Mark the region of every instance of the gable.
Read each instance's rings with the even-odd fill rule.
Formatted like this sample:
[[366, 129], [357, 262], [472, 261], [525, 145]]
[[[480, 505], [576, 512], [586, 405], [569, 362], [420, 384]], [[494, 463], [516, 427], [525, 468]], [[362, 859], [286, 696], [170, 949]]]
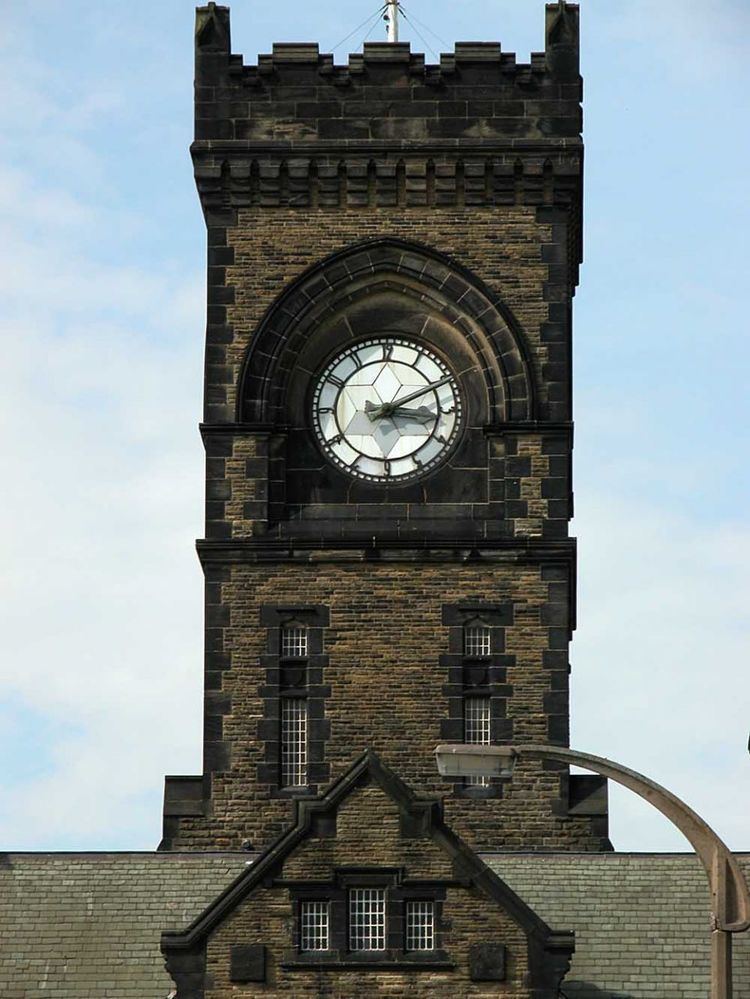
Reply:
[[373, 863], [387, 867], [407, 867], [410, 877], [452, 879], [453, 871], [450, 856], [429, 837], [404, 836], [403, 813], [393, 799], [375, 782], [356, 787], [339, 805], [335, 818], [335, 835], [328, 834], [322, 837], [312, 834], [287, 857], [282, 868], [284, 878], [307, 877], [311, 879], [330, 877], [335, 867]]
[[[462, 995], [482, 995], [481, 980], [507, 983], [506, 995], [531, 996], [552, 998], [568, 966], [573, 947], [572, 933], [555, 933], [445, 825], [438, 803], [420, 800], [369, 750], [319, 799], [298, 802], [296, 824], [272, 846], [184, 932], [163, 934], [162, 947], [181, 999], [216, 999], [230, 993], [237, 983], [260, 982], [282, 994], [318, 995], [319, 975], [336, 971], [336, 987], [354, 994], [364, 973], [371, 985], [394, 976], [415, 995], [427, 994], [422, 973], [429, 970], [431, 995], [442, 974], [446, 997], [459, 987]], [[378, 943], [361, 947], [351, 937], [353, 907], [362, 892], [376, 896]], [[318, 949], [303, 947], [301, 921], [305, 899], [325, 907], [326, 945]], [[411, 948], [405, 935], [410, 906], [418, 902], [429, 910], [430, 947]]]

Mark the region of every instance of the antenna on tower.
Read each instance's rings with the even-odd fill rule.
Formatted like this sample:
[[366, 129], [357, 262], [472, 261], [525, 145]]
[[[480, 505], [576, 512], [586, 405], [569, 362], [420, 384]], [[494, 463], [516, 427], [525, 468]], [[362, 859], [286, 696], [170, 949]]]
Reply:
[[399, 39], [399, 4], [398, 0], [387, 0], [384, 18], [387, 24], [387, 41], [390, 43], [397, 43]]

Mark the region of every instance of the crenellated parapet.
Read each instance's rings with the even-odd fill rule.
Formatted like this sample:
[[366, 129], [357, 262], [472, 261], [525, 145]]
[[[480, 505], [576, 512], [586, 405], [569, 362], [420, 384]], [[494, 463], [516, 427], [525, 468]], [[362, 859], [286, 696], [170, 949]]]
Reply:
[[563, 207], [578, 215], [581, 183], [581, 83], [578, 70], [578, 7], [567, 3], [546, 6], [546, 50], [521, 63], [497, 43], [463, 42], [431, 66], [407, 44], [367, 43], [342, 66], [312, 43], [277, 44], [253, 66], [231, 52], [228, 8], [211, 4], [197, 11], [196, 46], [196, 114], [193, 153], [197, 183], [205, 212], [244, 207], [341, 208], [361, 209], [403, 207], [468, 208], [516, 205]]

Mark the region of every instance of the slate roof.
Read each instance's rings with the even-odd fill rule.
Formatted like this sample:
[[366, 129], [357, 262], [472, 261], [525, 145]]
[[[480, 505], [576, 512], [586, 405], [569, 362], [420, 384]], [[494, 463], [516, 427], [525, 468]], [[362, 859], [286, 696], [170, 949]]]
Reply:
[[0, 997], [8, 999], [166, 999], [173, 987], [160, 951], [160, 934], [163, 929], [187, 925], [210, 900], [247, 866], [248, 854], [90, 853], [15, 853], [0, 855]]
[[[576, 931], [576, 954], [562, 987], [565, 997], [579, 999], [706, 999], [709, 989], [709, 901], [708, 882], [701, 864], [693, 854], [608, 854], [498, 855], [482, 857], [546, 922]], [[734, 996], [750, 996], [750, 933], [734, 934]], [[750, 854], [741, 854], [738, 861], [750, 882]]]
[[[45, 853], [0, 854], [0, 995], [5, 999], [166, 999], [172, 988], [159, 948], [160, 931], [184, 927], [252, 861], [252, 855], [239, 853]], [[708, 898], [704, 873], [693, 855], [613, 854], [499, 854], [483, 858], [550, 925], [576, 929], [576, 953], [563, 989], [573, 999], [705, 999], [708, 991]], [[735, 995], [750, 995], [750, 934], [735, 936]], [[740, 856], [742, 868], [750, 877], [750, 853]]]

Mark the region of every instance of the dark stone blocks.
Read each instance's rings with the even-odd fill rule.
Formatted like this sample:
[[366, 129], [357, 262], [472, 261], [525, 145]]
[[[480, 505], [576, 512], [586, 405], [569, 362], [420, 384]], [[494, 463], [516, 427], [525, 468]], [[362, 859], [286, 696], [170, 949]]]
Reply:
[[502, 943], [489, 942], [471, 944], [469, 951], [469, 966], [470, 976], [473, 981], [492, 982], [501, 982], [506, 980], [506, 948]]
[[207, 773], [212, 772], [224, 772], [230, 769], [230, 749], [227, 743], [223, 742], [210, 742], [206, 741], [204, 744], [204, 768]]
[[250, 945], [233, 945], [231, 949], [230, 964], [230, 977], [232, 982], [241, 983], [260, 983], [266, 981], [266, 947], [260, 943]]

